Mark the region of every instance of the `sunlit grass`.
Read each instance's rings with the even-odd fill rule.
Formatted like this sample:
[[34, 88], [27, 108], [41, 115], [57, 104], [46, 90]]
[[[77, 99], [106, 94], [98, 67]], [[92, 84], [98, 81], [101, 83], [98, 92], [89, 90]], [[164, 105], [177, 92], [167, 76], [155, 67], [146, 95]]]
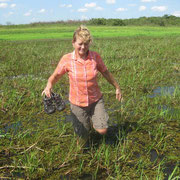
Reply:
[[[19, 40], [23, 40], [44, 39], [71, 39], [74, 31], [77, 27], [78, 26], [62, 26], [52, 25], [50, 26], [25, 28], [23, 27], [8, 28], [4, 27], [0, 29], [0, 40], [12, 40], [14, 41]], [[91, 30], [92, 34], [95, 38], [114, 37], [118, 37], [145, 36], [151, 36], [155, 37], [162, 36], [175, 36], [180, 35], [180, 28], [178, 27], [151, 27], [147, 26], [137, 27], [132, 26], [132, 27], [124, 27], [107, 26], [89, 26], [87, 27]]]

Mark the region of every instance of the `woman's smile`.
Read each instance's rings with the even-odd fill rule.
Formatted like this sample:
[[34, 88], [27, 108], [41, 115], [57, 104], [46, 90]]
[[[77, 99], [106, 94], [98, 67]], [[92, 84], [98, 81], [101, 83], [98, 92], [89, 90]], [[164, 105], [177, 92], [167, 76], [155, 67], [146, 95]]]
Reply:
[[73, 46], [75, 50], [76, 55], [81, 58], [86, 58], [88, 50], [89, 50], [89, 42], [85, 42], [79, 38], [73, 43]]

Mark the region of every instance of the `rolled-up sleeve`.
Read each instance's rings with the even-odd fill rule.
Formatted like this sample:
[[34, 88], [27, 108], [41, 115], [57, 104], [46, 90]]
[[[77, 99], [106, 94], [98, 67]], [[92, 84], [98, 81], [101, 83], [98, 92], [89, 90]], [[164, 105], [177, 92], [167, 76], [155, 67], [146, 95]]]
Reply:
[[65, 56], [63, 56], [60, 61], [58, 65], [58, 75], [64, 75], [67, 71], [67, 66], [66, 68], [67, 64], [67, 60], [66, 60]]

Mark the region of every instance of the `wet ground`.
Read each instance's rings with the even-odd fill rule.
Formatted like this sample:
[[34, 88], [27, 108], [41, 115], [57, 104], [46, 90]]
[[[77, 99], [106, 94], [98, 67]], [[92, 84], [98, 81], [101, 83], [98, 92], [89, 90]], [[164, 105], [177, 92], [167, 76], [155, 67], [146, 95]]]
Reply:
[[[163, 137], [169, 140], [165, 143], [170, 143], [171, 140], [173, 140], [169, 146], [173, 152], [171, 153], [166, 147], [165, 149], [159, 148], [154, 145], [147, 151], [147, 142], [152, 141], [156, 141], [156, 143], [161, 140], [153, 134], [151, 136], [148, 131], [149, 127], [141, 127], [138, 122], [132, 120], [136, 115], [136, 113], [129, 109], [128, 116], [128, 120], [121, 122], [117, 121], [117, 118], [122, 118], [118, 111], [123, 109], [121, 108], [126, 108], [126, 103], [122, 103], [114, 108], [107, 108], [108, 113], [112, 114], [107, 134], [104, 139], [96, 133], [94, 131], [91, 135], [92, 140], [92, 144], [94, 144], [94, 148], [98, 149], [103, 140], [105, 143], [105, 144], [115, 148], [119, 144], [130, 142], [130, 147], [133, 146], [132, 162], [128, 162], [126, 167], [137, 168], [136, 160], [137, 162], [146, 156], [153, 165], [153, 167], [159, 166], [159, 163], [164, 161], [163, 168], [164, 180], [168, 179], [173, 172], [178, 163], [177, 156], [180, 149], [179, 144], [178, 146], [179, 137], [176, 139], [168, 139], [168, 136], [173, 136], [177, 134], [175, 133], [180, 133], [179, 129], [178, 122], [171, 120], [166, 126], [167, 131]], [[50, 116], [46, 115], [42, 116], [42, 112], [32, 112], [31, 117], [27, 117], [26, 123], [20, 120], [12, 123], [10, 122], [4, 121], [0, 128], [0, 139], [9, 139], [8, 142], [11, 142], [11, 138], [18, 137], [21, 133], [31, 137], [36, 134], [40, 126], [40, 121], [44, 123], [51, 120]], [[69, 110], [69, 103], [67, 100], [66, 103], [67, 109], [61, 114], [56, 113], [53, 117], [53, 121], [56, 120], [57, 124], [49, 124], [48, 130], [57, 130], [57, 125], [64, 124], [72, 124], [72, 118], [71, 114]], [[166, 86], [164, 87], [158, 87], [151, 92], [152, 93], [147, 92], [147, 98], [151, 99], [152, 98], [167, 96], [172, 96], [176, 90], [176, 88], [172, 86]], [[12, 159], [18, 155], [18, 151], [21, 152], [20, 148], [17, 152], [5, 148], [5, 150], [0, 150], [0, 168], [12, 163]], [[180, 114], [179, 109], [172, 108], [171, 106], [164, 104], [157, 104], [156, 107], [157, 111], [167, 113], [170, 115]], [[23, 169], [23, 171], [15, 170], [11, 173], [11, 167], [6, 167], [7, 173], [3, 173], [3, 177], [26, 178], [26, 174]], [[77, 178], [82, 179], [93, 179], [95, 174], [88, 173], [83, 173]], [[98, 171], [97, 176], [98, 178], [106, 177], [106, 170], [102, 169]], [[65, 175], [57, 175], [59, 179], [71, 179], [75, 178], [68, 173]], [[35, 130], [30, 130], [30, 133], [23, 133], [29, 130], [25, 127], [25, 123], [26, 124]], [[159, 125], [155, 121], [151, 125], [151, 127]], [[135, 142], [137, 146], [136, 148], [133, 147]], [[4, 172], [3, 169], [0, 169], [0, 173]], [[170, 158], [167, 156], [170, 156], [172, 160], [166, 160]], [[54, 171], [59, 171], [55, 167]], [[50, 175], [51, 179], [55, 176]], [[161, 119], [158, 123], [162, 123]], [[175, 158], [172, 158], [172, 153]]]

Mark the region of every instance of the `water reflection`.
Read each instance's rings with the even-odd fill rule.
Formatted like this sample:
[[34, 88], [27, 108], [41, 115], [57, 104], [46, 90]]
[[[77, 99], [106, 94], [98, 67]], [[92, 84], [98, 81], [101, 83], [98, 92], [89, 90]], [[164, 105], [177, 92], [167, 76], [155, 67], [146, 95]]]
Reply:
[[157, 88], [153, 90], [153, 94], [147, 96], [150, 98], [153, 98], [159, 96], [173, 95], [174, 91], [175, 91], [175, 87], [173, 86], [169, 86], [171, 87], [157, 87]]

